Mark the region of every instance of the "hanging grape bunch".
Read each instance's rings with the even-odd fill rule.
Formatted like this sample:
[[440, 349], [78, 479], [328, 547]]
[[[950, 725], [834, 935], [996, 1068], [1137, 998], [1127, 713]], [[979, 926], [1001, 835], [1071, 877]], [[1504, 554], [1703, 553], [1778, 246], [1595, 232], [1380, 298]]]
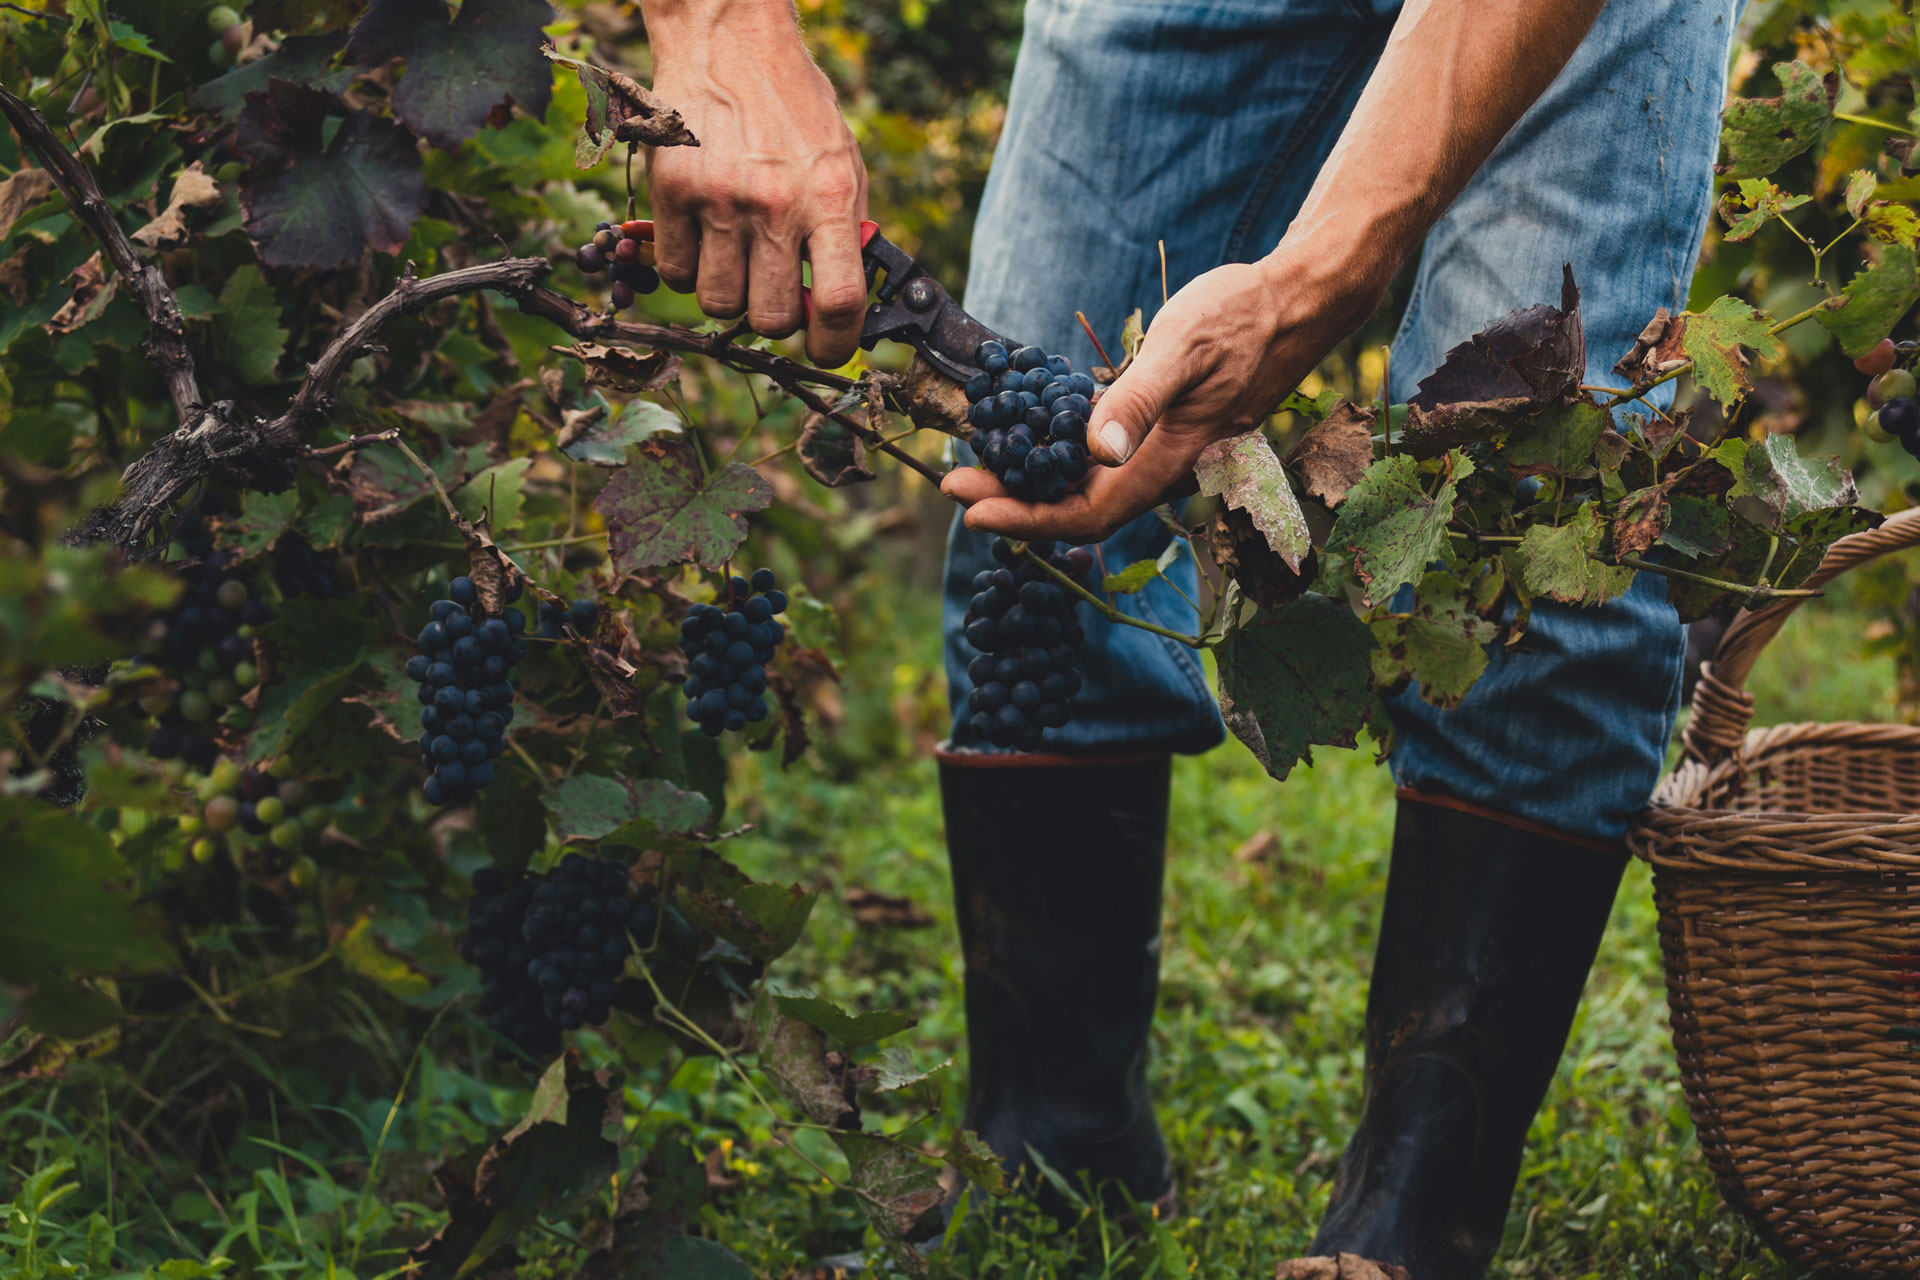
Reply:
[[590, 634], [597, 620], [598, 608], [593, 601], [583, 598], [572, 601], [570, 605], [556, 601], [542, 601], [539, 606], [540, 626], [535, 634], [540, 639], [557, 641], [563, 638], [564, 628], [569, 626], [582, 635]]
[[1916, 402], [1916, 379], [1912, 369], [1920, 349], [1920, 344], [1911, 341], [1897, 342], [1886, 338], [1872, 351], [1854, 361], [1859, 371], [1872, 375], [1867, 390], [1867, 398], [1873, 410], [1867, 421], [1866, 430], [1869, 436], [1882, 442], [1897, 441], [1910, 456], [1920, 459], [1920, 403]]
[[610, 1014], [616, 983], [635, 942], [648, 946], [659, 920], [657, 908], [629, 897], [627, 868], [617, 862], [573, 853], [547, 874], [507, 877], [489, 866], [476, 873], [461, 956], [479, 970], [483, 985], [481, 1007], [490, 1027], [530, 1054], [542, 1057], [558, 1051], [562, 1031], [603, 1024]]
[[[1007, 540], [996, 540], [992, 552], [1001, 567], [976, 574], [963, 635], [981, 654], [970, 663], [969, 733], [974, 741], [1028, 752], [1039, 748], [1046, 728], [1064, 727], [1071, 719], [1070, 699], [1082, 688], [1082, 677], [1075, 664], [1075, 648], [1083, 638], [1083, 627], [1073, 616], [1075, 598], [1034, 563], [1021, 559]], [[1071, 578], [1081, 579], [1093, 565], [1092, 553], [1083, 547], [1058, 552], [1050, 542], [1032, 542], [1028, 549]]]
[[786, 610], [789, 601], [770, 568], [757, 569], [749, 579], [736, 575], [730, 579], [724, 607], [698, 603], [687, 614], [681, 626], [680, 645], [688, 660], [689, 675], [682, 688], [689, 716], [709, 738], [768, 718], [766, 666], [786, 632], [774, 616]]
[[251, 857], [260, 860], [256, 870], [271, 872], [286, 868], [296, 888], [311, 884], [318, 870], [306, 850], [331, 824], [331, 809], [318, 802], [309, 783], [295, 775], [290, 761], [283, 758], [266, 768], [244, 768], [222, 756], [203, 774], [188, 774], [201, 812], [181, 817], [178, 828], [188, 841], [166, 867], [170, 872], [183, 869], [187, 859], [205, 866], [224, 852], [238, 868]]
[[174, 538], [184, 552], [200, 560], [181, 574], [185, 586], [177, 606], [156, 616], [138, 663], [151, 663], [173, 678], [176, 688], [144, 697], [140, 706], [158, 721], [147, 737], [147, 751], [157, 759], [179, 758], [202, 772], [212, 769], [218, 754], [215, 723], [258, 679], [254, 632], [272, 616], [266, 603], [251, 591], [231, 553], [213, 547], [213, 538], [196, 512], [181, 517]]
[[[494, 780], [494, 760], [504, 749], [505, 728], [513, 716], [513, 689], [508, 679], [512, 666], [526, 656], [525, 617], [518, 609], [507, 609], [503, 617], [490, 617], [479, 609], [478, 592], [470, 578], [461, 575], [449, 583], [449, 597], [432, 603], [429, 622], [418, 635], [419, 653], [407, 662], [407, 675], [419, 685], [422, 763], [432, 771], [422, 788], [428, 803], [438, 806], [469, 798]], [[508, 602], [519, 594], [516, 584]]]
[[1049, 356], [1038, 347], [1026, 346], [1009, 353], [1002, 343], [988, 340], [976, 351], [976, 362], [983, 371], [971, 377], [964, 388], [970, 404], [969, 421], [977, 433], [971, 442], [983, 465], [992, 472], [1015, 498], [1050, 503], [1060, 501], [1087, 472], [1086, 432], [1095, 385], [1088, 375], [1075, 373], [1065, 356]]
[[240, 16], [232, 6], [221, 4], [208, 9], [205, 14], [206, 29], [217, 37], [208, 48], [207, 56], [216, 68], [224, 69], [232, 67], [237, 56], [246, 45], [247, 30]]
[[599, 222], [591, 240], [577, 249], [574, 260], [579, 270], [590, 276], [607, 272], [610, 282], [610, 298], [614, 311], [625, 310], [633, 305], [637, 296], [652, 293], [661, 284], [656, 270], [651, 221], [629, 220], [622, 223]]

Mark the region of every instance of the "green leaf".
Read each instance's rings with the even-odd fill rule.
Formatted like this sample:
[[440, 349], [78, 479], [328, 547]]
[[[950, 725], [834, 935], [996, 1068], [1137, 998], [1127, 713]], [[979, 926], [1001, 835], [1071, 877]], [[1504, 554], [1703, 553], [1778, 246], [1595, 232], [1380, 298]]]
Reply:
[[1607, 530], [1596, 503], [1584, 503], [1559, 527], [1541, 524], [1529, 527], [1514, 553], [1521, 564], [1521, 580], [1531, 594], [1540, 595], [1566, 603], [1599, 605], [1624, 593], [1633, 582], [1633, 569], [1612, 567], [1592, 558], [1602, 546]]
[[582, 1070], [570, 1055], [553, 1061], [537, 1085], [524, 1118], [482, 1155], [476, 1177], [476, 1191], [493, 1202], [527, 1217], [537, 1214], [560, 1216], [604, 1187], [618, 1166], [622, 1094], [617, 1077]]
[[0, 797], [0, 876], [7, 888], [0, 896], [0, 980], [25, 985], [52, 971], [111, 972], [162, 970], [171, 963], [171, 953], [147, 919], [132, 905], [133, 881], [107, 834], [68, 813], [29, 797]]
[[1610, 422], [1609, 414], [1584, 393], [1578, 400], [1548, 408], [1513, 431], [1501, 450], [1501, 457], [1515, 473], [1528, 476], [1543, 475], [1582, 477], [1594, 475], [1594, 451]]
[[126, 23], [115, 20], [108, 23], [109, 31], [114, 46], [125, 51], [163, 63], [172, 63], [171, 59], [152, 45], [149, 37]]
[[1711, 557], [1720, 555], [1728, 549], [1731, 535], [1731, 514], [1723, 503], [1688, 494], [1675, 493], [1670, 499], [1667, 519], [1660, 538], [1660, 543], [1688, 557]]
[[954, 1059], [948, 1058], [930, 1067], [921, 1068], [906, 1049], [890, 1048], [881, 1051], [878, 1063], [874, 1065], [875, 1074], [873, 1088], [879, 1092], [896, 1092], [920, 1084], [952, 1065]]
[[340, 116], [340, 104], [332, 96], [275, 81], [264, 94], [250, 95], [241, 114], [238, 147], [251, 163], [241, 187], [246, 232], [257, 244], [261, 261], [272, 266], [332, 268], [355, 264], [367, 248], [391, 254], [407, 243], [412, 223], [425, 208], [427, 189], [414, 136], [397, 123], [359, 110]]
[[1313, 546], [1303, 513], [1285, 471], [1261, 430], [1256, 430], [1209, 445], [1196, 460], [1193, 471], [1202, 495], [1221, 497], [1228, 506], [1245, 512], [1276, 554], [1296, 573]]
[[617, 467], [624, 464], [627, 448], [662, 432], [678, 435], [683, 431], [683, 424], [672, 410], [660, 404], [637, 397], [628, 402], [610, 423], [594, 426], [576, 435], [561, 447], [563, 453], [574, 460], [604, 467]]
[[1135, 357], [1144, 342], [1145, 328], [1142, 308], [1136, 308], [1127, 318], [1123, 326], [1121, 337], [1121, 344], [1123, 351], [1123, 360], [1129, 360]]
[[295, 526], [299, 517], [299, 494], [292, 489], [273, 495], [250, 490], [242, 495], [240, 515], [236, 518], [222, 519], [216, 531], [216, 545], [239, 552], [243, 558], [249, 558], [270, 549], [282, 535]]
[[682, 835], [702, 830], [711, 816], [711, 805], [701, 793], [684, 791], [661, 779], [624, 779], [582, 774], [571, 777], [548, 793], [545, 800], [562, 840], [600, 840], [643, 820], [650, 831], [670, 835]]
[[281, 312], [277, 299], [259, 267], [249, 263], [232, 272], [220, 293], [221, 312], [214, 321], [214, 347], [226, 367], [243, 383], [250, 386], [270, 383], [286, 347], [289, 331], [280, 324]]
[[607, 524], [614, 568], [622, 574], [693, 561], [711, 570], [718, 570], [747, 536], [747, 515], [765, 508], [772, 502], [772, 487], [757, 471], [741, 464], [730, 464], [713, 477], [703, 477], [701, 465], [692, 445], [681, 439], [657, 435], [629, 451], [629, 464], [615, 472], [593, 504]]
[[864, 1133], [836, 1132], [832, 1135], [849, 1162], [848, 1184], [853, 1188], [862, 1210], [881, 1241], [883, 1250], [894, 1269], [914, 1277], [927, 1275], [927, 1261], [909, 1242], [929, 1228], [944, 1197], [936, 1166], [912, 1148], [898, 1141]]
[[1779, 340], [1771, 331], [1769, 318], [1738, 298], [1723, 296], [1715, 300], [1704, 313], [1684, 313], [1681, 346], [1685, 355], [1693, 361], [1693, 379], [1724, 405], [1737, 401], [1747, 388], [1745, 345], [1764, 360], [1779, 354]]
[[1366, 599], [1369, 604], [1384, 602], [1403, 586], [1419, 581], [1431, 564], [1448, 556], [1447, 526], [1452, 517], [1457, 482], [1473, 472], [1473, 463], [1457, 449], [1447, 455], [1446, 479], [1430, 499], [1422, 488], [1420, 464], [1407, 454], [1397, 454], [1377, 460], [1348, 492], [1326, 543], [1331, 551], [1352, 554], [1355, 571], [1367, 586]]
[[1729, 225], [1723, 239], [1732, 242], [1745, 241], [1758, 232], [1767, 222], [1807, 203], [1811, 196], [1790, 196], [1768, 179], [1750, 178], [1739, 181], [1737, 192], [1729, 192], [1721, 197], [1720, 214]]
[[1311, 761], [1311, 745], [1354, 746], [1371, 709], [1371, 633], [1346, 604], [1309, 591], [1279, 611], [1261, 611], [1248, 624], [1231, 630], [1218, 648], [1219, 700], [1226, 724], [1275, 779], [1284, 779], [1297, 761]]
[[390, 99], [397, 117], [436, 146], [451, 151], [486, 125], [490, 112], [498, 105], [516, 103], [536, 119], [543, 117], [551, 97], [553, 72], [542, 52], [543, 27], [555, 14], [545, 0], [463, 0], [456, 16], [439, 0], [374, 0], [349, 34], [344, 60], [366, 68], [403, 58], [407, 65]]
[[1865, 219], [1871, 199], [1878, 187], [1878, 177], [1871, 170], [1860, 169], [1850, 175], [1845, 189], [1844, 202], [1849, 214], [1857, 219]]
[[490, 516], [489, 527], [495, 533], [519, 526], [523, 503], [522, 487], [532, 463], [532, 458], [519, 457], [482, 470], [450, 495], [454, 505], [466, 519], [477, 522], [484, 516]]
[[239, 114], [247, 93], [267, 90], [270, 77], [297, 86], [335, 93], [345, 90], [357, 76], [352, 70], [330, 71], [331, 64], [344, 43], [344, 35], [330, 34], [313, 36], [298, 35], [287, 38], [278, 50], [201, 85], [189, 97], [193, 105], [231, 122]]
[[255, 728], [247, 743], [247, 759], [251, 764], [271, 759], [281, 754], [347, 691], [356, 683], [363, 669], [363, 662], [354, 661], [338, 668], [309, 670], [267, 688], [261, 699]]
[[761, 1071], [771, 1079], [782, 1096], [813, 1123], [834, 1126], [858, 1123], [859, 1112], [847, 1074], [845, 1058], [830, 1062], [825, 1036], [817, 1027], [779, 1012], [774, 994], [763, 985], [750, 1017], [750, 1039]]
[[1842, 291], [1843, 305], [1816, 313], [1816, 320], [1837, 337], [1845, 355], [1859, 357], [1873, 350], [1920, 299], [1920, 270], [1916, 269], [1915, 249], [1908, 245], [1891, 244], [1881, 251], [1879, 262], [1853, 277]]
[[1475, 614], [1457, 578], [1442, 571], [1427, 574], [1417, 585], [1415, 605], [1409, 613], [1383, 615], [1370, 624], [1378, 646], [1371, 657], [1375, 679], [1383, 686], [1392, 686], [1405, 677], [1417, 681], [1422, 699], [1442, 708], [1455, 707], [1488, 666], [1486, 645], [1496, 638], [1498, 627]]
[[1739, 478], [1729, 494], [1741, 514], [1760, 527], [1776, 532], [1783, 531], [1788, 523], [1806, 513], [1857, 504], [1858, 493], [1851, 475], [1834, 457], [1802, 457], [1792, 436], [1770, 433], [1754, 446], [1739, 440], [1725, 442], [1717, 452]]
[[116, 997], [91, 987], [56, 975], [42, 975], [33, 994], [23, 1003], [22, 1014], [27, 1024], [35, 1030], [69, 1042], [82, 1041], [110, 1028], [124, 1016], [124, 1010]]
[[1802, 62], [1777, 62], [1772, 68], [1784, 91], [1779, 97], [1764, 99], [1735, 98], [1724, 112], [1722, 141], [1728, 159], [1716, 171], [1733, 178], [1762, 177], [1815, 144], [1833, 120], [1833, 94], [1819, 72]]
[[1116, 574], [1107, 575], [1103, 580], [1103, 591], [1114, 594], [1133, 594], [1143, 589], [1160, 575], [1160, 570], [1156, 560], [1141, 560], [1135, 562]]
[[849, 1014], [819, 996], [794, 996], [775, 993], [775, 1004], [782, 1013], [815, 1028], [843, 1045], [853, 1048], [871, 1044], [916, 1025], [916, 1019], [893, 1010], [873, 1010], [857, 1015]]
[[992, 1196], [1003, 1196], [1009, 1193], [1004, 1168], [998, 1156], [971, 1130], [956, 1128], [947, 1144], [946, 1161], [973, 1184]]
[[702, 850], [691, 872], [681, 880], [680, 907], [693, 923], [760, 960], [772, 961], [785, 953], [799, 940], [818, 894], [798, 886], [755, 882], [724, 859]]

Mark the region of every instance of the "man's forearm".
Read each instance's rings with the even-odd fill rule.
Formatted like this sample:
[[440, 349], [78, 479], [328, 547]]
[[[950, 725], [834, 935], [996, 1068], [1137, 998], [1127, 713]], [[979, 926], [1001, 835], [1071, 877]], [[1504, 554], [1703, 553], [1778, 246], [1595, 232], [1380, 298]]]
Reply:
[[657, 64], [663, 60], [672, 61], [687, 57], [702, 58], [710, 42], [718, 37], [734, 43], [774, 43], [802, 45], [793, 0], [640, 0], [650, 50]]
[[1602, 0], [1407, 0], [1372, 77], [1281, 245], [1287, 259], [1343, 276], [1356, 293], [1373, 298], [1383, 292], [1394, 272], [1514, 125], [1564, 67], [1604, 5]]

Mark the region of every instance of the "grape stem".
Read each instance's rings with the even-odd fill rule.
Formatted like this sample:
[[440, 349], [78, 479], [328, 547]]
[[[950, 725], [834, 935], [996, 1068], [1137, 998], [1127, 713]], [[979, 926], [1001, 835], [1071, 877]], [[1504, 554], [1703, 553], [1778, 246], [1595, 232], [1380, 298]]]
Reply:
[[[1589, 551], [1588, 559], [1612, 567], [1623, 567], [1692, 582], [1745, 598], [1749, 608], [1777, 599], [1818, 597], [1825, 595], [1824, 591], [1809, 589], [1776, 588], [1763, 583], [1751, 585], [1717, 578], [1672, 566], [1663, 565], [1634, 556], [1624, 556], [1614, 559]], [[1522, 536], [1484, 534], [1470, 531], [1448, 530], [1451, 536], [1465, 538], [1481, 544], [1502, 545], [1517, 545], [1523, 541]]]
[[[1695, 364], [1689, 360], [1662, 374], [1644, 382], [1636, 382], [1633, 387], [1617, 394], [1602, 407], [1612, 409], [1631, 400], [1640, 400], [1647, 392], [1692, 370]], [[1796, 314], [1769, 326], [1768, 333], [1776, 336], [1812, 318], [1823, 311], [1835, 309], [1839, 299], [1829, 297]]]
[[1071, 577], [1034, 552], [1026, 542], [1014, 541], [1012, 545], [1016, 553], [1037, 566], [1070, 592], [1094, 607], [1096, 611], [1111, 622], [1135, 627], [1179, 642], [1195, 649], [1208, 648], [1208, 637], [1183, 633], [1134, 617], [1105, 601]]

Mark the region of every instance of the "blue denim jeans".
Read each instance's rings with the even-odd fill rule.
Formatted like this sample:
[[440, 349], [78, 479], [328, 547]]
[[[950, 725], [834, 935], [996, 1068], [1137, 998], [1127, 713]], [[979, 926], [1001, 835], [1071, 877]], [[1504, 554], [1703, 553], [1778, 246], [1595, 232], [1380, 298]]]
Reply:
[[[1007, 116], [976, 229], [966, 307], [989, 326], [1088, 366], [1094, 351], [1073, 317], [1082, 309], [1112, 348], [1126, 313], [1159, 308], [1161, 240], [1171, 289], [1222, 262], [1254, 260], [1273, 247], [1293, 217], [1375, 64], [1398, 0], [1030, 0]], [[1583, 294], [1590, 381], [1601, 382], [1657, 307], [1682, 308], [1706, 220], [1736, 0], [1611, 0], [1576, 55], [1426, 238], [1414, 290], [1392, 349], [1393, 398], [1404, 401], [1451, 347], [1509, 310], [1559, 298], [1561, 263], [1572, 262]], [[1488, 671], [1457, 709], [1440, 712], [1409, 693], [1394, 700], [1394, 770], [1401, 785], [1454, 797], [1585, 837], [1617, 838], [1656, 780], [1677, 708], [1684, 635], [1659, 579], [1645, 574], [1628, 596], [1596, 610], [1542, 604], [1533, 612], [1528, 653], [1494, 652]], [[1182, 645], [1083, 612], [1085, 681], [1070, 725], [1047, 733], [1060, 752], [1207, 750], [1224, 732], [1199, 659]], [[959, 631], [974, 574], [989, 564], [990, 539], [954, 521], [946, 567], [946, 656], [958, 730], [964, 714], [969, 649]], [[1122, 529], [1100, 548], [1109, 570], [1162, 553], [1172, 535], [1150, 514]], [[1130, 612], [1188, 630], [1194, 611], [1169, 584], [1124, 599]], [[1193, 597], [1195, 569], [1184, 555], [1169, 575]]]

